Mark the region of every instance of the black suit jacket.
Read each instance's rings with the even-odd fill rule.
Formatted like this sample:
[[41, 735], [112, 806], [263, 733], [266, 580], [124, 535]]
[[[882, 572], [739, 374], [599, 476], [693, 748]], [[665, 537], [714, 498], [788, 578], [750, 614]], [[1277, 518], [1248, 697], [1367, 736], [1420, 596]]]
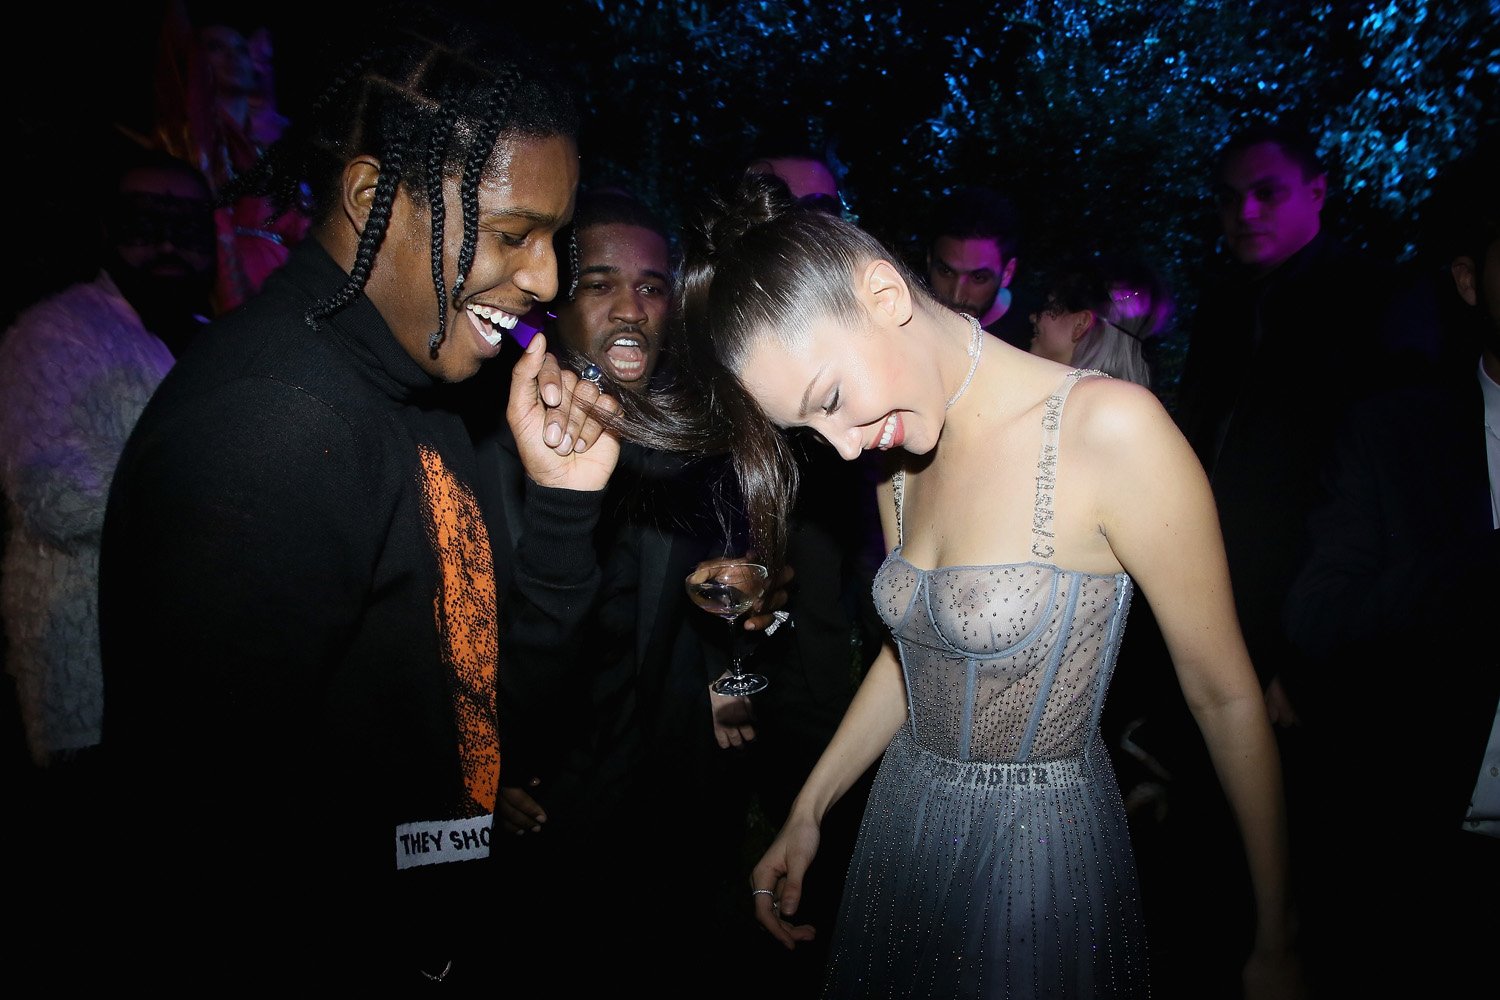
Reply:
[[1238, 268], [1204, 298], [1194, 318], [1179, 394], [1177, 420], [1208, 474], [1216, 500], [1238, 615], [1251, 657], [1263, 682], [1281, 673], [1296, 655], [1282, 629], [1281, 608], [1306, 551], [1305, 518], [1318, 497], [1318, 468], [1340, 416], [1354, 400], [1388, 378], [1385, 347], [1379, 336], [1379, 275], [1373, 266], [1322, 234], [1268, 275], [1256, 277]]
[[[663, 729], [693, 727], [693, 733], [671, 732], [679, 746], [712, 739], [707, 707], [690, 711], [679, 704], [690, 692], [706, 703], [706, 685], [725, 665], [709, 627], [723, 624], [703, 613], [691, 615], [682, 580], [699, 560], [723, 553], [713, 547], [714, 530], [697, 469], [678, 458], [626, 445], [604, 501], [594, 543], [605, 581], [587, 623], [588, 638], [550, 664], [501, 665], [498, 675], [502, 750], [502, 785], [523, 785], [534, 777], [542, 780], [536, 798], [559, 820], [603, 815], [629, 793], [636, 772]], [[513, 438], [504, 424], [489, 429], [478, 445], [481, 462], [493, 470], [499, 523], [492, 540], [497, 549], [514, 549], [518, 543], [527, 480]]]
[[1353, 793], [1364, 804], [1387, 800], [1397, 788], [1402, 821], [1392, 834], [1401, 837], [1457, 831], [1469, 800], [1500, 697], [1500, 533], [1492, 525], [1482, 398], [1473, 367], [1464, 378], [1385, 394], [1353, 410], [1325, 469], [1329, 497], [1310, 517], [1311, 553], [1291, 592], [1285, 610], [1288, 633], [1307, 657], [1299, 686], [1306, 694], [1299, 707], [1308, 728], [1351, 756], [1335, 777], [1337, 785], [1365, 787], [1373, 798]]

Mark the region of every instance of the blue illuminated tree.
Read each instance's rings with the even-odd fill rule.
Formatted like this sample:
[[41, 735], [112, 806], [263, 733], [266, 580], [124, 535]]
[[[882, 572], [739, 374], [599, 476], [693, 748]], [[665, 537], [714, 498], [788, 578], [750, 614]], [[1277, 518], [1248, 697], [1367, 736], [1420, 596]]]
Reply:
[[[1025, 281], [1070, 250], [1094, 248], [1130, 254], [1160, 270], [1184, 309], [1190, 308], [1216, 247], [1217, 223], [1209, 201], [1208, 162], [1233, 127], [1254, 119], [1298, 121], [1320, 136], [1334, 185], [1329, 224], [1387, 259], [1409, 258], [1415, 250], [1422, 207], [1437, 174], [1497, 121], [1500, 69], [1500, 0], [1362, 0], [1292, 5], [1266, 0], [1023, 0], [1019, 2], [892, 2], [586, 0], [562, 4], [554, 36], [577, 73], [591, 115], [583, 141], [586, 180], [631, 186], [672, 220], [683, 222], [706, 191], [721, 189], [757, 148], [803, 144], [830, 159], [863, 223], [916, 261], [926, 206], [935, 195], [960, 182], [987, 183], [1007, 191], [1023, 209]], [[1159, 353], [1168, 394], [1183, 345], [1178, 336]]]

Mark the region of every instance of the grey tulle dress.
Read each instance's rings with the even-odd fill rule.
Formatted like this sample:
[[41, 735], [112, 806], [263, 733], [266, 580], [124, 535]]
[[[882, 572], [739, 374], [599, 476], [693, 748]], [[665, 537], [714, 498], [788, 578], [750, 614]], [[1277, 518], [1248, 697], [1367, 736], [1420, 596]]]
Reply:
[[[1095, 575], [1051, 565], [1051, 503], [1063, 402], [1078, 378], [1099, 373], [1074, 371], [1047, 402], [1033, 528], [1032, 563], [921, 569], [904, 560], [899, 543], [874, 578], [875, 600], [899, 650], [908, 696], [908, 719], [884, 753], [866, 808], [832, 942], [826, 992], [829, 997], [1038, 998], [1142, 996], [1147, 993], [1146, 946], [1135, 870], [1121, 796], [1099, 729], [1101, 712], [1124, 627], [1133, 586], [1127, 574]], [[898, 525], [902, 482], [896, 479]]]

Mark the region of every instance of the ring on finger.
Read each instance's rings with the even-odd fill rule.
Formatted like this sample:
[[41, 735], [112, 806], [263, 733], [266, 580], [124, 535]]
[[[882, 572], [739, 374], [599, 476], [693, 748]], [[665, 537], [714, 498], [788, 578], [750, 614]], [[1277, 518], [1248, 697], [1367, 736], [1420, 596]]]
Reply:
[[756, 895], [764, 894], [771, 897], [771, 904], [773, 908], [779, 911], [779, 900], [775, 895], [773, 890], [767, 889], [754, 889], [751, 894], [753, 898]]
[[600, 387], [603, 379], [603, 371], [598, 365], [590, 363], [578, 372], [580, 379], [593, 383], [596, 387]]

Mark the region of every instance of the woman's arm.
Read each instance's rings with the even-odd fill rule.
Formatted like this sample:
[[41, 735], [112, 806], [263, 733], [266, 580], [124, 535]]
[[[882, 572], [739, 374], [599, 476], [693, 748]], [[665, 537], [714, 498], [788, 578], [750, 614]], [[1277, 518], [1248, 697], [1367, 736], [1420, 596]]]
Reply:
[[[827, 812], [882, 754], [906, 717], [906, 691], [895, 649], [887, 643], [870, 667], [836, 731], [794, 801], [781, 832], [752, 873], [753, 888], [773, 892], [754, 895], [757, 918], [782, 944], [793, 948], [795, 941], [812, 939], [813, 929], [806, 925], [793, 925], [780, 918], [794, 916], [800, 897], [802, 879], [817, 850], [820, 824]], [[891, 488], [887, 481], [877, 490], [886, 542], [897, 536]]]
[[1256, 952], [1260, 955], [1284, 953], [1288, 946], [1287, 852], [1280, 761], [1259, 685], [1237, 621], [1215, 503], [1199, 461], [1156, 400], [1145, 389], [1113, 382], [1090, 394], [1080, 421], [1080, 451], [1088, 460], [1087, 472], [1103, 532], [1113, 553], [1144, 592], [1158, 621], [1188, 705], [1201, 730], [1243, 839], [1257, 906]]
[[881, 755], [906, 719], [906, 694], [898, 659], [893, 647], [887, 643], [872, 664], [831, 740], [804, 784], [791, 808], [789, 822], [800, 816], [820, 825], [827, 812]]

